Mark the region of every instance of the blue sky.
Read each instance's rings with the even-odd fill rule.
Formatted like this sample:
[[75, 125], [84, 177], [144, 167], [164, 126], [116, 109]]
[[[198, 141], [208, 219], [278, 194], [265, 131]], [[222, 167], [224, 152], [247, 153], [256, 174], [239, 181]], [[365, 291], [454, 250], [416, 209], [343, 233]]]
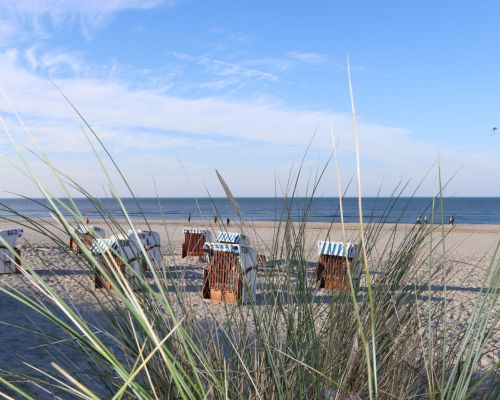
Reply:
[[[360, 133], [362, 183], [365, 194], [388, 193], [401, 181], [411, 180], [410, 189], [415, 188], [439, 155], [444, 181], [456, 174], [445, 192], [453, 196], [500, 196], [500, 133], [491, 136], [491, 129], [500, 124], [500, 25], [497, 20], [500, 8], [498, 2], [444, 2], [223, 1], [116, 0], [112, 1], [28, 0], [0, 1], [0, 87], [31, 130], [22, 129], [6, 99], [0, 98], [0, 113], [16, 142], [48, 156], [53, 163], [99, 196], [108, 186], [77, 119], [49, 81], [50, 76], [91, 123], [125, 173], [138, 196], [155, 195], [153, 176], [161, 196], [223, 195], [213, 169], [218, 168], [237, 196], [271, 196], [285, 184], [290, 171], [297, 168], [311, 136], [316, 133], [304, 167], [304, 191], [307, 179], [331, 155], [330, 114], [334, 125], [344, 186], [355, 171], [354, 143], [345, 62], [349, 54]], [[0, 167], [8, 171], [2, 191], [36, 195], [37, 191], [11, 164], [19, 163], [5, 134], [0, 137]], [[319, 195], [336, 195], [335, 168], [331, 163], [320, 186]], [[59, 194], [50, 172], [26, 154], [44, 184]], [[430, 195], [436, 191], [436, 167], [425, 178], [417, 194]], [[125, 195], [123, 184], [117, 189]]]

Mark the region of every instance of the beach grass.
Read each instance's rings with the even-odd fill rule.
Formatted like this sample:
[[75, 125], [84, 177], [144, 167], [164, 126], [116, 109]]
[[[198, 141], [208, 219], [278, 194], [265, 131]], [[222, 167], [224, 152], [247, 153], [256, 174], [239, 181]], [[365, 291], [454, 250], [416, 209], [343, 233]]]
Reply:
[[[480, 362], [498, 329], [499, 315], [495, 312], [500, 286], [500, 261], [497, 247], [467, 323], [459, 332], [449, 320], [449, 294], [446, 288], [450, 261], [443, 224], [444, 209], [429, 203], [435, 224], [412, 226], [398, 236], [396, 222], [388, 231], [384, 219], [360, 221], [358, 234], [349, 237], [344, 228], [341, 194], [339, 204], [341, 220], [316, 240], [355, 241], [360, 245], [358, 255], [348, 269], [349, 291], [318, 290], [314, 274], [314, 251], [309, 244], [309, 207], [329, 162], [320, 167], [316, 176], [307, 178], [307, 199], [299, 222], [292, 222], [291, 214], [303, 176], [300, 165], [277, 196], [285, 198], [283, 209], [277, 210], [272, 240], [254, 244], [266, 250], [269, 266], [259, 270], [259, 296], [246, 304], [204, 304], [203, 315], [193, 306], [189, 277], [169, 244], [164, 255], [165, 265], [155, 266], [149, 260], [147, 277], [136, 273], [134, 284], [113, 266], [113, 259], [105, 256], [106, 268], [73, 231], [73, 226], [86, 220], [69, 193], [76, 190], [100, 210], [100, 222], [112, 234], [124, 233], [129, 229], [137, 233], [137, 221], [131, 218], [121, 201], [109, 168], [105, 166], [109, 161], [133, 197], [125, 176], [83, 116], [78, 114], [85, 126], [84, 131], [107, 178], [110, 193], [120, 206], [124, 219], [118, 220], [82, 186], [59, 170], [42, 153], [37, 156], [52, 172], [65, 199], [51, 193], [37, 177], [36, 173], [16, 145], [22, 169], [48, 202], [53, 221], [50, 225], [18, 213], [15, 222], [25, 228], [35, 230], [56, 248], [68, 252], [80, 270], [93, 274], [97, 270], [112, 284], [113, 290], [84, 288], [92, 299], [88, 312], [65, 298], [38, 273], [33, 262], [28, 259], [22, 261], [22, 276], [29, 290], [4, 285], [0, 289], [55, 327], [54, 334], [31, 327], [29, 332], [47, 341], [52, 362], [26, 365], [22, 370], [5, 369], [0, 377], [0, 394], [6, 398], [153, 399], [443, 399], [498, 398], [498, 363], [484, 369]], [[254, 225], [245, 218], [225, 181], [224, 188], [241, 219], [235, 223], [242, 233], [256, 232]], [[405, 189], [404, 185], [395, 190], [385, 216]], [[78, 255], [71, 254], [66, 241], [71, 236], [80, 250]], [[362, 206], [361, 173], [358, 157], [357, 180], [359, 201]], [[445, 184], [441, 183], [434, 202], [441, 203]], [[432, 285], [439, 280], [445, 289], [438, 294]], [[359, 267], [362, 272], [359, 283], [355, 280], [354, 271]], [[228, 229], [219, 217], [221, 230]], [[103, 149], [105, 159], [98, 156]], [[42, 256], [36, 262], [45, 263]]]

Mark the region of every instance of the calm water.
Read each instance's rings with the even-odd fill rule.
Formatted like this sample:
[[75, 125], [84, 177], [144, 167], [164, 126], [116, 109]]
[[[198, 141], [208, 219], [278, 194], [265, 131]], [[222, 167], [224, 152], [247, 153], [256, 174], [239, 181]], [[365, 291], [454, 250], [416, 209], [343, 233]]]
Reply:
[[[140, 198], [137, 202], [132, 199], [122, 199], [131, 217], [138, 219], [143, 215], [150, 219], [169, 219], [186, 220], [191, 213], [191, 220], [212, 219], [216, 213], [222, 218], [228, 218], [235, 220], [236, 216], [227, 199], [223, 198], [208, 199], [204, 198], [196, 200], [192, 198]], [[432, 198], [400, 198], [396, 200], [388, 198], [366, 198], [362, 201], [365, 220], [392, 222], [413, 223], [419, 214], [431, 216]], [[456, 224], [500, 224], [500, 198], [455, 198], [444, 198], [444, 215], [447, 222], [449, 215], [454, 215]], [[339, 221], [338, 198], [317, 198], [312, 200], [301, 198], [294, 200], [291, 208], [293, 220], [301, 219], [306, 212], [310, 221]], [[280, 217], [284, 202], [283, 199], [269, 198], [239, 198], [238, 202], [246, 220], [273, 220]], [[50, 206], [44, 199], [0, 199], [0, 217], [8, 217], [14, 215], [11, 210], [28, 217], [49, 217]], [[347, 222], [358, 221], [358, 207], [356, 198], [346, 198], [344, 202], [344, 217]], [[86, 199], [76, 199], [75, 201], [82, 213], [91, 219], [100, 216], [99, 210]], [[118, 218], [123, 218], [118, 203], [113, 199], [98, 199], [106, 211]], [[439, 201], [435, 210], [435, 222], [439, 221], [441, 217]]]

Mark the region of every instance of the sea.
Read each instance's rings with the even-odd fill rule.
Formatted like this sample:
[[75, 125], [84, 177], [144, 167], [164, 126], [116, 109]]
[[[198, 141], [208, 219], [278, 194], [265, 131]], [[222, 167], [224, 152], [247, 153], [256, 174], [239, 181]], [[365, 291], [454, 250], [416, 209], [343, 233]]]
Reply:
[[[426, 216], [429, 221], [448, 223], [450, 216], [454, 217], [455, 224], [500, 224], [500, 197], [450, 197], [433, 199], [425, 197], [404, 198], [374, 197], [365, 197], [362, 203], [364, 220], [368, 222], [405, 223], [415, 223], [418, 217], [423, 221]], [[215, 216], [224, 221], [228, 218], [233, 221], [239, 219], [230, 202], [225, 198], [123, 198], [121, 200], [131, 218], [135, 219], [162, 220], [187, 220], [189, 216], [192, 222], [198, 220], [213, 220]], [[305, 219], [312, 222], [340, 222], [340, 210], [338, 197], [296, 198], [289, 200], [278, 198], [247, 197], [236, 199], [244, 221], [268, 221], [286, 219], [287, 212], [294, 221]], [[20, 215], [31, 218], [49, 218], [54, 211], [46, 199], [10, 198], [0, 200], [0, 218], [12, 218]], [[113, 198], [102, 198], [90, 200], [85, 198], [72, 199], [82, 214], [90, 219], [99, 219], [104, 213], [120, 220], [125, 217], [118, 201]], [[343, 198], [344, 221], [355, 222], [359, 220], [358, 198]], [[67, 199], [61, 201], [71, 208], [71, 202]], [[68, 217], [71, 211], [62, 211]]]

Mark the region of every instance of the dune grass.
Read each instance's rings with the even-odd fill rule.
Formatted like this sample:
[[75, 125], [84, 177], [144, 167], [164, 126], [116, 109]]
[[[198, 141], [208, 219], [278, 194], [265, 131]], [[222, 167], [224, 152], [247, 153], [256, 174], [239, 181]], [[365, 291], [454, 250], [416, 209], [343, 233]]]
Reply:
[[[71, 236], [78, 244], [80, 255], [69, 255], [80, 270], [92, 273], [97, 270], [107, 278], [115, 289], [111, 291], [88, 288], [93, 313], [88, 313], [66, 299], [40, 275], [29, 260], [23, 260], [22, 273], [31, 290], [23, 291], [4, 285], [0, 290], [27, 306], [36, 314], [58, 328], [55, 335], [35, 328], [28, 328], [48, 343], [52, 359], [50, 364], [30, 365], [22, 370], [5, 370], [0, 377], [0, 392], [5, 398], [156, 399], [446, 399], [493, 398], [498, 395], [498, 364], [485, 371], [480, 368], [480, 359], [497, 330], [499, 315], [493, 311], [499, 297], [500, 267], [497, 247], [472, 315], [463, 331], [456, 335], [448, 322], [447, 290], [437, 296], [431, 284], [441, 278], [446, 289], [448, 261], [441, 209], [441, 224], [414, 225], [399, 239], [396, 234], [398, 224], [384, 225], [391, 208], [406, 187], [396, 188], [383, 219], [363, 221], [358, 235], [348, 239], [343, 219], [342, 194], [339, 199], [340, 226], [332, 224], [326, 235], [315, 239], [355, 240], [362, 249], [349, 268], [350, 292], [317, 291], [314, 275], [313, 250], [308, 247], [310, 206], [328, 163], [318, 169], [316, 176], [308, 179], [308, 192], [300, 220], [292, 222], [292, 210], [297, 200], [302, 166], [294, 173], [279, 194], [284, 198], [283, 209], [277, 210], [272, 243], [255, 243], [264, 249], [272, 267], [260, 269], [257, 301], [242, 305], [206, 305], [203, 317], [198, 315], [188, 296], [186, 275], [170, 250], [164, 254], [166, 265], [159, 267], [149, 263], [147, 277], [137, 274], [137, 284], [133, 285], [117, 269], [105, 268], [74, 233], [72, 227], [76, 223], [85, 223], [85, 217], [71, 199], [70, 190], [77, 190], [100, 211], [101, 224], [114, 234], [136, 229], [136, 224], [124, 207], [110, 173], [95, 146], [96, 141], [127, 186], [125, 176], [85, 119], [78, 113], [86, 127], [84, 131], [108, 180], [111, 194], [120, 205], [124, 218], [119, 220], [77, 182], [55, 168], [44, 154], [38, 156], [52, 171], [67, 199], [63, 200], [48, 191], [19, 150], [22, 169], [48, 202], [54, 222], [48, 225], [18, 214], [15, 223], [43, 234], [54, 247], [68, 252], [66, 239]], [[223, 177], [217, 173], [231, 202], [240, 216], [237, 228], [258, 238], [255, 229], [245, 218]], [[359, 265], [362, 269], [361, 281], [357, 285], [352, 274]], [[358, 160], [358, 192], [361, 216], [362, 195]], [[435, 202], [442, 201], [443, 188], [441, 183]], [[385, 243], [382, 251], [375, 251], [378, 243]], [[212, 307], [222, 308], [222, 313], [211, 312]], [[114, 261], [107, 256], [108, 267]]]

